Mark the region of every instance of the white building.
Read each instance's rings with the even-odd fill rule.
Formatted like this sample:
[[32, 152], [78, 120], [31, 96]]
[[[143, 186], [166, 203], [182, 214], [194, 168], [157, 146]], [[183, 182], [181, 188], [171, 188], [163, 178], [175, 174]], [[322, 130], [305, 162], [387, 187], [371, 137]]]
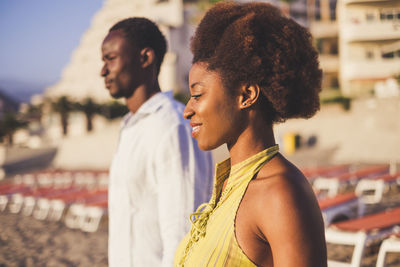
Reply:
[[339, 54], [338, 47], [339, 31], [336, 16], [336, 8], [337, 0], [308, 0], [308, 18], [311, 32], [313, 35], [315, 45], [319, 53], [320, 65], [323, 71], [323, 79], [322, 88], [339, 89]]
[[[184, 9], [182, 0], [170, 0], [166, 1], [154, 0], [104, 0], [103, 6], [93, 17], [89, 28], [82, 36], [79, 44], [70, 57], [70, 61], [63, 71], [59, 81], [45, 90], [43, 97], [46, 99], [55, 100], [62, 96], [66, 96], [72, 101], [82, 101], [89, 97], [98, 103], [104, 103], [112, 101], [108, 91], [105, 87], [104, 80], [100, 75], [102, 66], [101, 45], [110, 28], [117, 22], [123, 19], [131, 17], [146, 17], [156, 22], [168, 41], [168, 49], [161, 67], [159, 79], [161, 89], [165, 91], [172, 90], [176, 92], [186, 89], [187, 83], [187, 75], [191, 60], [188, 43], [193, 30], [184, 23]], [[58, 143], [62, 136], [61, 126], [59, 122], [58, 114], [53, 113], [48, 106], [42, 119], [48, 138], [53, 142]], [[73, 136], [85, 135], [85, 119], [84, 114], [74, 112], [69, 117], [68, 135]], [[94, 123], [95, 128], [105, 124], [104, 120], [96, 117]]]
[[373, 91], [376, 83], [391, 78], [400, 73], [400, 0], [339, 0], [337, 9], [339, 32], [340, 68], [340, 83], [343, 95], [362, 95], [367, 94]]
[[[191, 1], [175, 0], [104, 0], [103, 6], [94, 16], [89, 28], [82, 37], [80, 43], [73, 53], [69, 63], [63, 71], [61, 79], [57, 83], [46, 90], [43, 97], [54, 100], [61, 96], [66, 96], [73, 101], [81, 101], [88, 97], [99, 103], [104, 103], [112, 100], [104, 84], [104, 79], [99, 75], [102, 66], [101, 55], [101, 44], [108, 31], [116, 22], [129, 17], [146, 17], [156, 22], [168, 41], [168, 49], [161, 67], [159, 79], [161, 90], [165, 91], [170, 90], [177, 92], [188, 92], [188, 74], [191, 64], [192, 56], [189, 49], [189, 41], [194, 32], [197, 21], [192, 18], [200, 18], [203, 10], [197, 8], [196, 4], [185, 3]], [[70, 169], [83, 168], [108, 168], [111, 161], [118, 138], [119, 128], [119, 120], [109, 121], [102, 117], [96, 115], [93, 120], [94, 130], [87, 134], [84, 114], [80, 112], [73, 112], [69, 117], [68, 136], [63, 136], [59, 116], [48, 108], [41, 120], [46, 133], [42, 139], [42, 144], [55, 146], [59, 149], [53, 163], [53, 167]]]
[[[102, 65], [101, 56], [101, 44], [109, 29], [117, 22], [123, 19], [136, 16], [149, 18], [157, 23], [171, 45], [171, 30], [183, 26], [183, 4], [182, 0], [170, 0], [166, 1], [152, 0], [105, 0], [103, 6], [95, 15], [92, 20], [90, 28], [86, 31], [82, 37], [79, 45], [75, 50], [72, 55], [69, 63], [63, 71], [61, 79], [57, 83], [46, 90], [44, 96], [50, 98], [56, 98], [60, 96], [67, 96], [78, 101], [89, 97], [98, 102], [106, 102], [111, 100], [109, 94], [104, 85], [103, 78], [99, 76]], [[170, 44], [160, 72], [160, 85], [163, 90], [171, 90], [177, 88], [177, 77], [176, 72], [177, 52]]]

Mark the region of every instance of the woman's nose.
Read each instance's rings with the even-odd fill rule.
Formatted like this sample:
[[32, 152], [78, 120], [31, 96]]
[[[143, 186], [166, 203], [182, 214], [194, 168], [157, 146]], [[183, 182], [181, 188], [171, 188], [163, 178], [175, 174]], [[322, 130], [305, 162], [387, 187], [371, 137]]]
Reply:
[[190, 119], [194, 114], [194, 112], [191, 106], [191, 101], [190, 99], [187, 103], [185, 108], [183, 112], [183, 117], [186, 119], [190, 120]]

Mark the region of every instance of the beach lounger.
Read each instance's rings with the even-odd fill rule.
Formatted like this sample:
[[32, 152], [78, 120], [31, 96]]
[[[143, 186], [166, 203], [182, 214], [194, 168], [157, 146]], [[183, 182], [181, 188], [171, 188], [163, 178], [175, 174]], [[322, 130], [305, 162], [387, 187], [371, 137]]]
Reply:
[[15, 188], [17, 185], [13, 183], [6, 181], [2, 181], [0, 184], [0, 210], [1, 212], [5, 210], [8, 203], [9, 197], [7, 193], [7, 191], [11, 189], [11, 188]]
[[22, 193], [15, 193], [10, 196], [9, 202], [9, 206], [8, 208], [11, 213], [18, 213], [20, 212], [23, 205], [24, 198]]
[[98, 203], [92, 204], [72, 204], [66, 216], [65, 221], [66, 226], [72, 229], [80, 229], [86, 232], [94, 232], [98, 229], [101, 219], [107, 210], [107, 200]]
[[103, 172], [99, 172], [97, 176], [97, 188], [100, 189], [106, 189], [108, 188], [109, 180], [109, 176], [108, 172], [101, 171]]
[[5, 209], [7, 205], [8, 201], [8, 197], [1, 195], [0, 196], [0, 210], [2, 213]]
[[74, 173], [74, 183], [76, 186], [80, 186], [86, 188], [91, 188], [91, 189], [96, 187], [96, 175], [94, 172], [88, 171], [79, 171]]
[[386, 267], [391, 266], [395, 267], [400, 266], [400, 233], [397, 233], [384, 240], [381, 245], [379, 251], [376, 267]]
[[94, 232], [98, 229], [101, 219], [106, 212], [107, 212], [108, 202], [106, 199], [105, 201], [103, 201], [98, 203], [94, 203], [86, 205], [86, 215], [83, 220], [80, 229], [86, 232]]
[[69, 194], [64, 196], [51, 199], [49, 204], [48, 219], [57, 221], [60, 220], [65, 209], [75, 203], [88, 203], [92, 201], [97, 201], [97, 199], [102, 198], [107, 195], [107, 190], [85, 190], [87, 189], [71, 194]]
[[344, 165], [336, 165], [326, 166], [311, 168], [303, 168], [301, 169], [302, 173], [307, 177], [311, 184], [316, 178], [323, 177], [331, 177], [341, 175], [341, 174], [349, 172], [350, 168], [350, 165], [346, 164], [342, 164]]
[[[26, 216], [29, 216], [33, 214], [38, 199], [43, 198], [50, 197], [56, 195], [69, 194], [67, 193], [73, 192], [79, 190], [73, 187], [65, 188], [43, 187], [41, 187], [31, 192], [22, 194], [23, 200], [23, 204], [21, 213]], [[42, 205], [44, 204], [40, 204], [38, 206]]]
[[101, 218], [106, 210], [107, 208], [107, 193], [102, 192], [92, 196], [80, 201], [80, 203], [75, 203], [71, 205], [65, 217], [65, 223], [67, 227], [74, 229], [81, 229], [87, 232], [92, 232], [96, 231], [99, 225]]
[[0, 210], [3, 211], [6, 209], [7, 205], [11, 213], [18, 213], [20, 210], [20, 199], [13, 196], [19, 193], [29, 192], [32, 189], [22, 184], [20, 185], [13, 185], [12, 187], [0, 189]]
[[[27, 190], [22, 190], [17, 192], [13, 192], [13, 193], [9, 195], [9, 211], [12, 213], [18, 213], [22, 210], [25, 215], [30, 215], [33, 209], [34, 203], [32, 203], [33, 199], [31, 196], [36, 194], [38, 191], [37, 187], [42, 188], [45, 186], [49, 187], [52, 183], [47, 179], [44, 182], [43, 177], [44, 173], [30, 173], [28, 174], [18, 175], [14, 177], [14, 184], [21, 186], [27, 187]], [[39, 181], [40, 176], [40, 183]]]
[[400, 223], [400, 208], [395, 209], [366, 216], [356, 219], [337, 223], [332, 225], [326, 229], [326, 237], [328, 252], [328, 267], [358, 267], [362, 266], [362, 262], [370, 259], [372, 254], [370, 252], [379, 247], [380, 242], [397, 231]]
[[356, 187], [355, 192], [366, 204], [376, 204], [382, 201], [385, 194], [390, 192], [392, 187], [396, 186], [397, 188], [400, 184], [400, 172], [393, 174], [387, 174], [379, 176], [374, 177], [370, 179], [364, 179], [359, 182]]
[[90, 189], [95, 190], [97, 185], [97, 175], [101, 181], [101, 186], [104, 187], [108, 182], [108, 176], [106, 171], [93, 171], [81, 170], [75, 171], [53, 170], [46, 170], [42, 171], [17, 176], [15, 181], [21, 184], [27, 185], [32, 188], [50, 188], [49, 192], [46, 194], [36, 193], [36, 189], [34, 193], [24, 195], [20, 194], [13, 197], [13, 212], [19, 212], [22, 208], [22, 213], [25, 215], [32, 215], [37, 219], [43, 220], [47, 218], [51, 220], [59, 220], [61, 217], [66, 206], [72, 203], [76, 197], [77, 191], [81, 190], [85, 195], [89, 188]]
[[24, 215], [28, 216], [32, 214], [35, 203], [36, 198], [37, 198], [46, 194], [46, 193], [53, 192], [51, 191], [55, 190], [50, 187], [40, 187], [42, 188], [29, 187], [29, 190], [22, 192], [20, 192], [16, 193], [11, 196], [10, 205], [9, 210], [10, 208], [10, 212], [14, 213], [18, 213], [21, 211]]
[[362, 205], [355, 193], [349, 193], [343, 194], [335, 196], [336, 197], [322, 199], [318, 201], [323, 216], [324, 222], [326, 227], [333, 223], [335, 223], [346, 220], [356, 218], [361, 215], [362, 211], [364, 210], [361, 205]]
[[332, 177], [322, 177], [316, 178], [313, 184], [314, 189], [316, 190], [321, 197], [333, 197], [338, 194], [348, 191], [352, 191], [355, 187], [358, 181], [364, 178], [369, 178], [378, 176], [389, 172], [389, 164], [384, 166], [376, 166], [372, 167], [364, 168]]
[[63, 213], [65, 206], [80, 196], [88, 194], [88, 190], [74, 187], [73, 187], [68, 190], [58, 192], [57, 190], [52, 194], [42, 197], [40, 197], [37, 201], [35, 208], [33, 212], [33, 217], [39, 220], [43, 220], [47, 218], [50, 213], [51, 219], [55, 220], [60, 219]]

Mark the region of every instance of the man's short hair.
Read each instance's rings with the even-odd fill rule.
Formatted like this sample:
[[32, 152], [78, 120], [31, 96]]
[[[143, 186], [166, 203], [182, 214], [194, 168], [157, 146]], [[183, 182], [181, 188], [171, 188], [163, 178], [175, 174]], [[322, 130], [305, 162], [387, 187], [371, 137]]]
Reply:
[[120, 30], [126, 35], [127, 39], [131, 41], [140, 49], [148, 47], [154, 50], [156, 56], [157, 62], [156, 60], [157, 73], [159, 73], [161, 64], [165, 55], [167, 47], [166, 39], [159, 29], [156, 24], [148, 19], [141, 17], [135, 17], [129, 18], [120, 21], [110, 28], [109, 32], [116, 30]]

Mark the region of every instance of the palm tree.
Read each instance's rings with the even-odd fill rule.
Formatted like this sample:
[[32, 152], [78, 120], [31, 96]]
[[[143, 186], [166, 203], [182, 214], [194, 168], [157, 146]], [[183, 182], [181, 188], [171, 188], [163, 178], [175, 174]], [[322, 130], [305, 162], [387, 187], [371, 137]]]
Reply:
[[80, 102], [76, 103], [76, 109], [81, 111], [85, 114], [86, 120], [86, 126], [87, 132], [91, 132], [93, 129], [93, 116], [96, 114], [100, 113], [100, 105], [96, 103], [89, 97], [88, 96], [81, 104]]
[[400, 86], [400, 73], [396, 75], [395, 74], [395, 78], [399, 86]]
[[42, 118], [43, 112], [43, 104], [39, 104], [33, 105], [35, 104], [30, 104], [27, 108], [25, 112], [22, 113], [24, 113], [24, 117], [29, 121], [35, 121], [40, 122]]
[[129, 111], [126, 105], [123, 104], [118, 101], [111, 101], [111, 102], [101, 105], [99, 114], [103, 116], [109, 120], [111, 120], [122, 117], [129, 112]]
[[61, 96], [54, 102], [52, 102], [52, 107], [53, 111], [59, 113], [62, 127], [62, 132], [64, 136], [66, 136], [68, 132], [68, 120], [70, 112], [73, 110], [73, 103], [69, 100], [67, 96]]
[[7, 144], [12, 145], [13, 143], [13, 136], [16, 131], [21, 128], [24, 128], [28, 125], [25, 121], [18, 117], [19, 116], [15, 113], [5, 113], [0, 122], [0, 140], [4, 138], [5, 136], [5, 140]]

